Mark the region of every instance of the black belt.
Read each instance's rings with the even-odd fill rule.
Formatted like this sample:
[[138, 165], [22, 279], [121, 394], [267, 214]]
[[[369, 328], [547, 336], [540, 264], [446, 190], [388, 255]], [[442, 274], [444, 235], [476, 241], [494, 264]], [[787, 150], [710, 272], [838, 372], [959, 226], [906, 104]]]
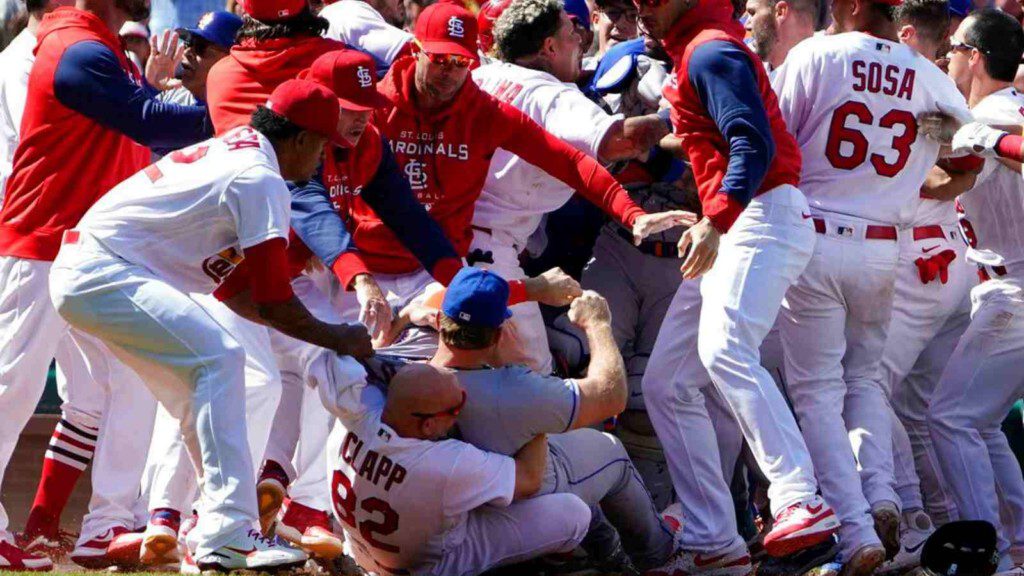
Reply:
[[[633, 246], [643, 253], [657, 257], [672, 258], [678, 258], [678, 248], [676, 243], [650, 240], [643, 240], [639, 246]], [[621, 237], [632, 245], [634, 244], [634, 240], [632, 232], [620, 227], [616, 227], [619, 236]]]

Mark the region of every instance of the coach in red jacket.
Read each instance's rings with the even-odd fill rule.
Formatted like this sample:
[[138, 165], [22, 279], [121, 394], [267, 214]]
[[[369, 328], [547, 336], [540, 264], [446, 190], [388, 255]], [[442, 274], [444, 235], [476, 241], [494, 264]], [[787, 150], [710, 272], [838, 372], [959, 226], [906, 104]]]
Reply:
[[[477, 23], [475, 17], [459, 5], [441, 1], [423, 10], [416, 23], [414, 55], [397, 60], [381, 84], [381, 91], [393, 104], [377, 114], [375, 123], [389, 140], [398, 163], [414, 192], [443, 230], [461, 257], [466, 255], [472, 239], [471, 223], [475, 202], [479, 198], [495, 149], [502, 148], [510, 151], [581, 193], [634, 232], [637, 238], [674, 226], [686, 220], [682, 213], [647, 214], [630, 200], [626, 192], [598, 162], [553, 136], [519, 110], [480, 90], [474, 82], [468, 81], [470, 66], [477, 61]], [[378, 246], [393, 246], [392, 231], [382, 226], [366, 233], [359, 250], [370, 253]], [[405, 263], [393, 269], [399, 273], [415, 273], [421, 266], [408, 252], [397, 254]], [[420, 272], [428, 282], [430, 275]]]
[[774, 323], [784, 295], [807, 266], [816, 240], [805, 197], [797, 188], [801, 166], [800, 151], [784, 123], [762, 62], [743, 44], [744, 28], [732, 18], [732, 5], [726, 0], [635, 0], [644, 29], [661, 41], [673, 61], [678, 81], [665, 88], [675, 132], [691, 162], [703, 209], [703, 219], [683, 234], [678, 253], [688, 253], [681, 267], [685, 279], [703, 276], [698, 293], [691, 282], [684, 282], [669, 308], [643, 379], [643, 392], [651, 420], [664, 447], [674, 485], [688, 522], [682, 538], [689, 559], [702, 569], [688, 573], [714, 572], [747, 558], [747, 551], [728, 513], [730, 492], [717, 467], [717, 444], [701, 391], [710, 378], [729, 404], [761, 468], [771, 481], [769, 495], [776, 522], [763, 541], [769, 554], [784, 555], [826, 540], [839, 525], [831, 508], [816, 495], [817, 485], [807, 449], [795, 420], [775, 382], [760, 363], [759, 347]]

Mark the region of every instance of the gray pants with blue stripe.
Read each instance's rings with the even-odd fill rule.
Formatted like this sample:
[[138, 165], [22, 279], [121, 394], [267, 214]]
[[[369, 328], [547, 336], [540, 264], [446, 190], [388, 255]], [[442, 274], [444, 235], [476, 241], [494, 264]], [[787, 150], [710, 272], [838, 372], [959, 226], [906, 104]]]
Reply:
[[[595, 510], [586, 547], [590, 553], [607, 554], [616, 548], [620, 539], [623, 548], [639, 569], [643, 570], [663, 565], [674, 550], [674, 539], [671, 532], [663, 523], [640, 477], [621, 443], [616, 437], [591, 429], [581, 429], [561, 434], [549, 436], [549, 459], [544, 481], [538, 494], [569, 493], [576, 495]], [[609, 530], [604, 518], [616, 529]]]

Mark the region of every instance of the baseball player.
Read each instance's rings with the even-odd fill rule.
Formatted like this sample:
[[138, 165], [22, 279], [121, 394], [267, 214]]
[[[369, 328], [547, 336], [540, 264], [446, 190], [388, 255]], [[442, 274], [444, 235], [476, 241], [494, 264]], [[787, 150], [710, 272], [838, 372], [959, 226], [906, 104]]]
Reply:
[[[936, 459], [927, 430], [927, 404], [942, 372], [942, 363], [936, 366], [927, 359], [936, 354], [950, 356], [966, 324], [968, 293], [977, 278], [964, 259], [965, 248], [956, 225], [956, 215], [952, 200], [937, 200], [925, 197], [939, 192], [957, 194], [972, 186], [975, 178], [972, 172], [952, 174], [937, 166], [932, 168], [919, 196], [912, 198], [915, 208], [910, 222], [911, 232], [901, 236], [891, 318], [881, 364], [883, 388], [890, 398], [896, 418], [893, 423], [895, 485], [902, 511], [900, 552], [882, 568], [883, 572], [898, 572], [914, 567], [920, 560], [921, 544], [933, 531], [929, 516], [924, 513], [921, 484], [925, 483], [932, 510], [944, 507], [943, 480], [935, 474]], [[906, 0], [895, 9], [895, 22], [902, 31], [901, 41], [932, 62], [947, 39], [949, 15], [947, 2], [931, 0]], [[923, 478], [919, 478], [916, 468], [923, 470]]]
[[[686, 221], [687, 215], [680, 213], [648, 215], [630, 201], [627, 194], [594, 159], [554, 137], [521, 111], [478, 88], [474, 82], [468, 82], [469, 67], [477, 58], [477, 23], [468, 11], [451, 3], [436, 3], [423, 11], [416, 23], [417, 55], [396, 61], [382, 83], [382, 92], [393, 102], [391, 107], [378, 113], [376, 123], [391, 142], [395, 155], [414, 192], [445, 232], [460, 256], [468, 253], [476, 231], [491, 235], [501, 232], [473, 225], [474, 207], [488, 175], [492, 157], [499, 148], [516, 155], [584, 195], [632, 229], [637, 239]], [[408, 275], [417, 268], [413, 262], [401, 263], [396, 259], [394, 270], [412, 292], [406, 302], [430, 281], [421, 271], [422, 283]], [[550, 368], [550, 355], [543, 332], [530, 338], [534, 366], [545, 372]], [[469, 260], [488, 259], [483, 251]], [[511, 240], [500, 249], [513, 249]], [[477, 130], [480, 125], [488, 125], [488, 131]], [[379, 234], [391, 234], [382, 228]]]
[[[645, 153], [667, 133], [665, 122], [655, 114], [631, 118], [607, 114], [573, 85], [579, 76], [580, 40], [568, 15], [558, 2], [551, 0], [525, 0], [509, 4], [494, 25], [495, 50], [501, 60], [473, 71], [473, 79], [481, 90], [522, 111], [551, 134], [591, 157], [607, 162], [631, 159]], [[564, 205], [572, 197], [573, 189], [506, 149], [495, 153], [472, 219], [473, 237], [470, 250], [476, 265], [489, 268], [508, 280], [526, 277], [519, 263], [519, 256], [546, 214]], [[551, 365], [545, 327], [539, 307], [535, 304], [518, 305], [513, 320], [519, 333], [528, 344], [535, 359], [530, 365], [544, 367]]]
[[319, 84], [297, 80], [283, 83], [253, 116], [251, 125], [171, 154], [118, 185], [91, 208], [75, 228], [67, 233], [50, 278], [54, 307], [70, 324], [103, 340], [118, 358], [146, 377], [146, 384], [173, 417], [180, 419], [193, 466], [203, 470], [203, 511], [188, 539], [199, 569], [270, 568], [302, 564], [306, 554], [265, 539], [251, 527], [256, 519], [255, 484], [245, 439], [243, 350], [187, 292], [211, 292], [243, 258], [250, 258], [253, 299], [263, 322], [286, 334], [346, 354], [366, 355], [371, 349], [364, 329], [320, 322], [294, 297], [284, 268], [289, 196], [283, 178], [303, 180], [314, 172], [325, 142], [343, 142], [337, 131], [339, 112], [337, 97]]
[[[62, 232], [75, 224], [87, 208], [108, 189], [146, 164], [150, 153], [142, 144], [152, 146], [178, 146], [199, 140], [209, 132], [204, 108], [170, 106], [155, 102], [133, 66], [128, 61], [115, 34], [123, 21], [148, 13], [145, 2], [99, 2], [60, 8], [44, 17], [37, 30], [36, 60], [31, 72], [19, 142], [0, 215], [0, 260], [5, 289], [0, 299], [0, 378], [5, 384], [0, 397], [0, 410], [5, 416], [0, 433], [0, 469], [5, 469], [19, 434], [32, 413], [43, 390], [50, 361], [57, 355], [69, 375], [82, 348], [104, 350], [100, 342], [77, 343], [50, 304], [46, 278]], [[106, 556], [107, 545], [131, 523], [130, 502], [120, 506], [120, 517], [108, 517], [82, 531], [78, 547], [85, 557]], [[116, 407], [138, 403], [138, 386], [112, 375], [111, 380], [96, 382], [108, 376], [101, 371], [69, 383], [69, 387], [96, 385], [97, 389], [85, 395]], [[2, 555], [8, 566], [49, 565], [6, 544]], [[115, 427], [149, 427], [132, 419], [146, 417], [141, 403], [138, 410], [111, 421]], [[140, 443], [128, 450], [145, 451], [146, 435], [113, 434], [111, 442]], [[95, 441], [91, 431], [72, 423], [82, 432], [79, 456], [87, 460]], [[82, 357], [73, 368], [116, 361]], [[0, 511], [0, 537], [6, 538], [7, 516]], [[138, 477], [125, 476], [129, 491], [137, 490]], [[116, 485], [124, 478], [113, 473], [107, 481]], [[107, 159], [102, 167], [93, 162], [97, 154]], [[57, 511], [63, 506], [58, 495], [51, 504]], [[105, 450], [114, 459], [120, 450]], [[76, 435], [71, 432], [63, 435], [64, 441]], [[102, 493], [105, 483], [96, 484]]]
[[[978, 266], [981, 283], [971, 290], [972, 319], [950, 359], [931, 400], [929, 425], [935, 450], [962, 520], [985, 520], [997, 527], [1000, 574], [1024, 574], [1024, 521], [1024, 483], [1020, 469], [999, 426], [1013, 402], [1024, 392], [1019, 366], [1024, 356], [1020, 318], [1022, 300], [1019, 268], [1024, 264], [1024, 238], [1018, 225], [1024, 214], [1021, 174], [990, 158], [972, 189], [957, 198], [962, 232], [968, 244], [967, 259]], [[1014, 18], [990, 8], [970, 14], [952, 36], [948, 72], [969, 101], [974, 118], [979, 122], [1000, 125], [1024, 124], [1024, 98], [1011, 85], [1024, 48], [1024, 32]], [[954, 152], [971, 151], [994, 159], [1001, 147], [1005, 156], [1020, 158], [1020, 146], [998, 132], [969, 123], [953, 141]]]
[[[966, 104], [954, 85], [929, 60], [897, 41], [892, 3], [840, 0], [833, 7], [837, 35], [811, 38], [794, 47], [772, 80], [784, 118], [806, 159], [801, 183], [811, 205], [802, 215], [819, 236], [810, 264], [786, 295], [780, 328], [786, 359], [787, 390], [801, 424], [826, 499], [834, 505], [841, 524], [841, 556], [846, 574], [868, 574], [900, 550], [898, 497], [895, 492], [892, 444], [893, 417], [879, 370], [892, 309], [901, 242], [909, 245], [904, 249], [937, 258], [922, 268], [917, 282], [939, 280], [931, 289], [942, 290], [941, 270], [955, 252], [942, 226], [913, 226], [921, 186], [938, 157], [938, 146], [918, 133], [916, 115], [945, 105], [964, 109]], [[839, 448], [850, 442], [852, 452]]]
[[[568, 318], [585, 331], [592, 357], [585, 379], [569, 380], [538, 374], [521, 365], [503, 363], [506, 341], [517, 325], [507, 323], [508, 284], [496, 274], [479, 270], [464, 270], [458, 274], [444, 295], [439, 323], [442, 342], [432, 364], [455, 369], [461, 385], [466, 389], [468, 399], [458, 421], [461, 438], [477, 447], [507, 455], [515, 453], [537, 433], [550, 433], [548, 467], [540, 493], [567, 492], [575, 494], [591, 507], [598, 507], [619, 532], [590, 538], [583, 545], [599, 563], [607, 565], [622, 548], [637, 568], [649, 574], [670, 574], [695, 567], [684, 565], [685, 555], [673, 556], [676, 547], [670, 530], [665, 526], [619, 440], [589, 428], [623, 411], [626, 397], [625, 369], [612, 335], [607, 301], [593, 292], [585, 292], [572, 303]], [[749, 557], [743, 557], [722, 574], [748, 574], [750, 569]]]
[[773, 325], [782, 296], [806, 265], [814, 242], [814, 232], [801, 215], [807, 204], [798, 188], [800, 152], [786, 131], [764, 69], [742, 41], [742, 27], [732, 19], [732, 5], [718, 0], [636, 0], [643, 29], [663, 44], [673, 61], [678, 81], [664, 90], [671, 107], [674, 130], [691, 162], [703, 209], [703, 219], [682, 234], [678, 253], [687, 254], [681, 269], [685, 281], [700, 277], [700, 302], [684, 280], [670, 305], [642, 381], [649, 416], [662, 443], [688, 526], [683, 532], [684, 547], [709, 573], [746, 550], [736, 528], [733, 501], [722, 475], [715, 436], [700, 389], [711, 379], [732, 410], [755, 457], [771, 483], [769, 494], [775, 521], [764, 542], [769, 554], [783, 555], [824, 541], [838, 528], [834, 513], [818, 495], [813, 467], [801, 434], [770, 374], [760, 366], [759, 347]]
[[745, 10], [747, 16], [744, 25], [752, 41], [752, 47], [764, 63], [769, 75], [784, 62], [788, 53], [794, 46], [815, 33], [820, 7], [819, 2], [804, 0], [747, 0]]
[[243, 0], [241, 4], [247, 16], [236, 36], [237, 43], [231, 50], [230, 55], [215, 64], [209, 72], [207, 98], [211, 120], [218, 135], [234, 127], [247, 125], [254, 109], [265, 102], [271, 91], [285, 80], [294, 78], [320, 55], [345, 48], [344, 44], [321, 37], [328, 23], [311, 12], [305, 0]]
[[544, 435], [535, 437], [512, 457], [486, 452], [458, 440], [444, 440], [464, 406], [468, 395], [452, 373], [419, 363], [401, 368], [389, 382], [386, 400], [381, 389], [367, 384], [366, 370], [353, 361], [322, 351], [312, 365], [312, 377], [326, 407], [340, 420], [332, 432], [328, 453], [332, 461], [331, 492], [334, 514], [345, 531], [356, 559], [365, 570], [380, 574], [476, 575], [500, 565], [519, 562], [553, 552], [570, 552], [581, 542], [591, 518], [590, 509], [573, 494], [535, 495], [541, 487], [548, 450]]

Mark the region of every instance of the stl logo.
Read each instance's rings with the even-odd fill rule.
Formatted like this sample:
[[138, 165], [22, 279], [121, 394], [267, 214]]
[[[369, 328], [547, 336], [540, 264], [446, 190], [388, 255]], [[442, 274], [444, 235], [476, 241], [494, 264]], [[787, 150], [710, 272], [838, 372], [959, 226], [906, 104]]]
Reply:
[[463, 21], [458, 16], [452, 16], [447, 23], [447, 30], [450, 37], [459, 38], [463, 38], [465, 33]]
[[369, 88], [372, 84], [372, 78], [370, 73], [368, 69], [360, 65], [357, 70], [357, 77], [359, 84], [361, 88]]
[[426, 188], [427, 175], [423, 169], [425, 164], [415, 160], [410, 160], [405, 166], [404, 171], [410, 183], [410, 187], [414, 190], [421, 190]]

